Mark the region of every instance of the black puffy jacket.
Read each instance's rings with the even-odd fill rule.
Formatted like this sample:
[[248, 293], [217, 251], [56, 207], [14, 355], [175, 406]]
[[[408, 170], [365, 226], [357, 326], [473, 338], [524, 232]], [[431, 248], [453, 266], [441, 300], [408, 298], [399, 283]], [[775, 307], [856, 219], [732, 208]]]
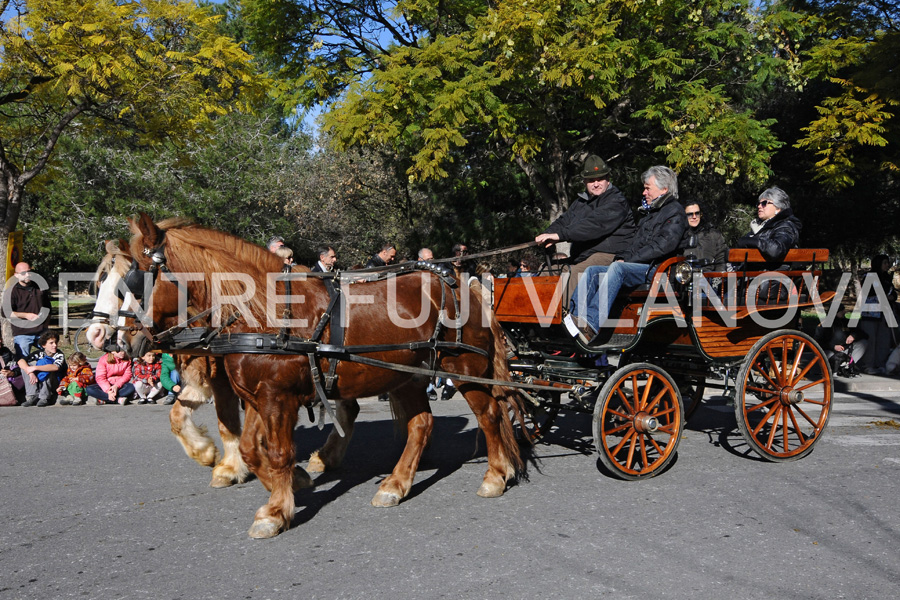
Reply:
[[639, 218], [635, 235], [628, 250], [615, 257], [628, 262], [655, 265], [678, 254], [680, 243], [688, 226], [684, 207], [671, 194], [666, 194], [653, 202], [649, 211], [639, 208]]
[[740, 238], [735, 246], [737, 248], [756, 248], [769, 263], [781, 263], [790, 249], [798, 247], [800, 232], [802, 228], [802, 224], [798, 218], [794, 216], [791, 208], [782, 210], [773, 217], [764, 222], [761, 229], [756, 232], [751, 232]]
[[604, 252], [615, 255], [628, 248], [635, 231], [634, 216], [623, 193], [611, 184], [605, 193], [598, 196], [590, 196], [586, 193], [581, 193], [565, 213], [550, 225], [544, 233], [557, 233], [561, 241], [572, 242], [571, 255], [574, 263], [583, 262], [593, 253]]

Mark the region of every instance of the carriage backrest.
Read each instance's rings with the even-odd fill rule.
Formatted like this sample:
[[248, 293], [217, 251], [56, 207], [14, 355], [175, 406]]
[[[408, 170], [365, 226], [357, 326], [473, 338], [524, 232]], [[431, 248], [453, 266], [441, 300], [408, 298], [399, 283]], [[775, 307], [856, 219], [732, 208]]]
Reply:
[[563, 305], [563, 293], [565, 286], [561, 284], [562, 276], [534, 276], [528, 277], [494, 278], [493, 283], [493, 306], [496, 317], [501, 321], [546, 324], [561, 324]]
[[[736, 248], [729, 251], [728, 260], [734, 272], [742, 283], [739, 286], [738, 305], [753, 305], [760, 308], [783, 305], [791, 301], [792, 295], [799, 304], [805, 304], [819, 297], [819, 279], [824, 264], [828, 261], [830, 254], [829, 249], [819, 248], [791, 249], [781, 261], [769, 261], [756, 249]], [[792, 285], [787, 286], [772, 282], [756, 286], [749, 285], [752, 280], [764, 273], [776, 272], [782, 283], [786, 277]], [[725, 278], [729, 273], [706, 273], [707, 281], [719, 281], [718, 295], [724, 294]], [[747, 297], [753, 292], [754, 298]]]

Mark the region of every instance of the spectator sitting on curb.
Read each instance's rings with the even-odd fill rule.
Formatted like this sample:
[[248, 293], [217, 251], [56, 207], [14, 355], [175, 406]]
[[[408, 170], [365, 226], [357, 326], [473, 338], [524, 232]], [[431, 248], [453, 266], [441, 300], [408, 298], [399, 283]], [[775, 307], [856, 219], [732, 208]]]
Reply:
[[162, 404], [168, 405], [174, 404], [176, 397], [182, 390], [180, 374], [176, 367], [175, 361], [173, 356], [163, 352], [160, 356], [161, 369], [160, 378], [161, 383], [168, 393]]
[[35, 406], [43, 407], [53, 402], [56, 397], [57, 377], [56, 373], [61, 369], [64, 363], [64, 355], [57, 350], [58, 344], [58, 336], [50, 331], [45, 331], [37, 341], [42, 350], [33, 352], [26, 358], [19, 359], [18, 364], [22, 371], [26, 390], [26, 399], [22, 406]]

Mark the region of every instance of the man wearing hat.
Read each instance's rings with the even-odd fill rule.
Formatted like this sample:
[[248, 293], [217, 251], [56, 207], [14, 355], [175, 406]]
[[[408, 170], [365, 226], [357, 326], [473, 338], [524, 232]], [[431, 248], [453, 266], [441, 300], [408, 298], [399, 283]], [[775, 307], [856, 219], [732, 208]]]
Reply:
[[571, 242], [569, 277], [567, 285], [566, 302], [570, 298], [581, 275], [588, 267], [596, 265], [605, 266], [610, 265], [616, 255], [629, 247], [635, 231], [634, 216], [623, 193], [609, 181], [610, 169], [602, 158], [591, 154], [584, 162], [581, 176], [586, 186], [586, 192], [581, 192], [565, 213], [552, 223], [545, 232], [536, 236], [535, 240], [538, 244], [548, 247], [558, 242]]

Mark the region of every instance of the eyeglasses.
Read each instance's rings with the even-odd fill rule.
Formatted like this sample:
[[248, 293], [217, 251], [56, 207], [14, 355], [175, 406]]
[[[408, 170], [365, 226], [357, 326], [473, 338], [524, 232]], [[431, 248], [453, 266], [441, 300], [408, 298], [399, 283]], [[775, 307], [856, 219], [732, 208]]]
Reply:
[[695, 211], [693, 212], [686, 212], [686, 216], [689, 218], [700, 217], [701, 213], [700, 211]]
[[764, 208], [770, 203], [770, 201], [766, 199], [762, 199], [764, 200], [760, 200], [757, 204], [758, 207], [761, 207], [760, 206]]

